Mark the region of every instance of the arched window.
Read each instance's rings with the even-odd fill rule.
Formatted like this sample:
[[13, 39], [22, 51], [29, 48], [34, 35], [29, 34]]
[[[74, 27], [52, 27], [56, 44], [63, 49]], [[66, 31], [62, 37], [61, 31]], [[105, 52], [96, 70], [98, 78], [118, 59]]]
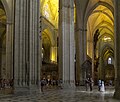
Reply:
[[108, 60], [108, 64], [112, 64], [112, 58], [109, 57]]

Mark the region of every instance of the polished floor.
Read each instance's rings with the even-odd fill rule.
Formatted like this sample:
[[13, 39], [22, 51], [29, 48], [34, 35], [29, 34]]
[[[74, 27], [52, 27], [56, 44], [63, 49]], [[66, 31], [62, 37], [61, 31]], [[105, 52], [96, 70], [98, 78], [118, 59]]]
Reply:
[[113, 87], [106, 87], [106, 91], [104, 92], [99, 92], [97, 89], [97, 87], [94, 87], [93, 91], [85, 91], [85, 87], [81, 86], [83, 87], [77, 87], [76, 89], [68, 90], [55, 88], [49, 89], [44, 89], [44, 92], [34, 91], [34, 90], [32, 91], [20, 90], [15, 93], [16, 94], [6, 95], [0, 94], [0, 102], [120, 102], [120, 100], [117, 100], [113, 99], [114, 89]]

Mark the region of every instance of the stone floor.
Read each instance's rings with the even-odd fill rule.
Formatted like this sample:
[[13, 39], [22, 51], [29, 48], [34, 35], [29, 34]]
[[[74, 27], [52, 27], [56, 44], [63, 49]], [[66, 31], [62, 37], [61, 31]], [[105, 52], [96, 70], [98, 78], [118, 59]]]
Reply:
[[97, 87], [94, 87], [93, 91], [92, 92], [88, 91], [85, 91], [85, 87], [77, 87], [76, 89], [72, 90], [54, 89], [56, 88], [49, 89], [45, 89], [43, 93], [36, 91], [31, 91], [31, 92], [29, 91], [21, 90], [14, 94], [10, 95], [5, 95], [1, 94], [0, 97], [0, 102], [120, 102], [120, 100], [117, 100], [113, 99], [114, 89], [115, 88], [110, 87], [106, 88], [106, 91], [104, 92], [99, 92], [97, 91]]

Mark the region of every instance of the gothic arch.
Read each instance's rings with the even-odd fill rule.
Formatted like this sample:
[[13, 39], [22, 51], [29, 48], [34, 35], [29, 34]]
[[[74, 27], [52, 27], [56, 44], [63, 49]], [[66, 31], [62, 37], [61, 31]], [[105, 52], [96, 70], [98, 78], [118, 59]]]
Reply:
[[55, 45], [55, 39], [56, 41], [55, 37], [55, 33], [57, 37], [57, 34], [55, 32], [55, 26], [46, 19], [45, 17], [41, 16], [42, 27], [42, 31], [40, 32], [43, 32], [46, 28], [49, 32], [49, 34], [48, 35], [50, 39], [52, 47], [53, 46]]
[[7, 19], [7, 21], [11, 20], [10, 11], [10, 9], [6, 0], [1, 0], [2, 3], [4, 7], [6, 13]]
[[107, 7], [112, 13], [114, 16], [114, 8], [109, 4], [105, 2], [101, 1], [97, 2], [95, 5], [94, 4], [88, 12], [86, 12], [85, 19], [85, 25], [86, 25], [89, 17], [92, 13], [94, 9], [98, 7], [100, 5]]
[[[104, 24], [108, 24], [110, 28], [114, 29], [112, 28], [114, 28], [113, 25], [110, 25], [112, 24], [106, 21], [103, 21], [101, 22], [97, 25], [93, 31], [93, 35], [92, 33], [93, 37], [95, 32], [98, 28], [101, 28], [101, 26], [104, 22]], [[108, 26], [107, 28], [109, 29]], [[110, 31], [111, 31], [111, 30], [110, 29]]]
[[[101, 52], [100, 50], [102, 56], [104, 57], [105, 52], [109, 49], [113, 51], [115, 51], [112, 49], [114, 49], [112, 45], [108, 44], [106, 44], [101, 48]], [[114, 54], [113, 53], [113, 55], [114, 55]]]
[[[86, 12], [85, 18], [84, 21], [85, 21], [84, 25], [87, 25], [88, 20], [90, 16], [91, 15], [98, 12], [100, 12], [104, 13], [102, 14], [109, 18], [110, 22], [102, 20], [100, 20], [102, 21], [98, 23], [94, 23], [97, 24], [93, 27], [95, 28], [89, 29], [87, 30], [92, 34], [87, 35], [89, 34], [86, 35], [91, 37], [88, 38], [92, 40], [90, 41], [93, 41], [93, 37], [97, 29], [101, 28], [102, 30], [104, 26], [105, 28], [105, 30], [109, 31], [110, 34], [114, 34], [111, 32], [115, 32], [112, 30], [114, 29], [113, 24], [114, 19], [113, 21], [113, 19], [108, 13], [104, 12], [104, 8], [103, 11], [101, 10], [94, 10], [101, 5], [102, 6], [109, 10], [110, 10], [111, 14], [113, 14], [114, 10], [113, 6], [106, 2], [100, 1], [96, 3], [90, 8], [91, 9], [87, 11], [89, 12]], [[98, 19], [98, 17], [94, 18], [97, 19]], [[89, 31], [90, 29], [91, 31], [92, 32]], [[105, 27], [106, 26], [108, 27]]]
[[50, 35], [51, 35], [51, 31], [50, 33], [49, 28], [48, 30], [47, 28], [43, 30], [42, 33], [42, 39], [45, 37], [43, 36], [47, 37], [48, 41], [51, 41], [49, 42], [50, 44], [51, 45], [52, 45], [52, 41]]
[[108, 14], [105, 12], [101, 10], [95, 10], [97, 11], [93, 11], [92, 14], [101, 12], [105, 15], [109, 17], [107, 18], [110, 18], [111, 21], [114, 22], [113, 18]]
[[101, 28], [100, 32], [103, 28], [104, 28], [109, 30], [111, 34], [115, 33], [109, 28], [104, 25], [104, 26], [97, 27], [99, 26], [97, 26], [93, 32], [95, 32], [95, 30], [98, 30], [96, 29]]
[[112, 35], [108, 33], [103, 33], [103, 34], [99, 36], [99, 39], [103, 38], [105, 36], [110, 37], [114, 43], [114, 39], [113, 35]]
[[[109, 45], [106, 45], [102, 48], [104, 49], [100, 52], [102, 52], [101, 55], [101, 66], [103, 67], [99, 67], [103, 74], [101, 75], [102, 77], [106, 82], [107, 83], [110, 81], [108, 80], [112, 80], [114, 82], [115, 75], [115, 71], [116, 69], [114, 67], [114, 52], [113, 48]], [[109, 57], [112, 58], [112, 63], [110, 64], [108, 64], [108, 59]]]
[[107, 21], [103, 21], [101, 22], [96, 26], [100, 27], [104, 22], [104, 24], [108, 24], [111, 28], [114, 28], [114, 26], [110, 23]]
[[[46, 29], [48, 31], [47, 35], [49, 38], [50, 42], [52, 46], [55, 45], [55, 40], [53, 36], [54, 32], [52, 31], [50, 27], [47, 26], [43, 28], [42, 31], [43, 33]], [[49, 34], [48, 35], [48, 33], [49, 33]]]

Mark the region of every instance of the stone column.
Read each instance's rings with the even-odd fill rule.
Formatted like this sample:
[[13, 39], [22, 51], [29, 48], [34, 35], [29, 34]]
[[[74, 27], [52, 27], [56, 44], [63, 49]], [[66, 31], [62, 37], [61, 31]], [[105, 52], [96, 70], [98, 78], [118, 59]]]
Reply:
[[114, 17], [115, 21], [114, 24], [115, 22], [115, 75], [116, 73], [115, 79], [116, 77], [115, 82], [116, 80], [115, 86], [115, 90], [114, 97], [118, 99], [120, 99], [120, 53], [119, 55], [120, 51], [120, 33], [119, 35], [120, 31], [119, 27], [120, 25], [120, 11], [119, 13], [120, 9], [120, 0], [116, 0], [114, 1], [115, 7], [114, 15], [115, 19]]
[[14, 46], [15, 44], [14, 51], [14, 72], [15, 86], [29, 86], [29, 87], [38, 85], [38, 82], [40, 78], [40, 60], [41, 62], [40, 55], [40, 46], [39, 29], [39, 0], [16, 0], [15, 7], [15, 37]]
[[77, 80], [79, 84], [82, 85], [84, 84], [85, 72], [83, 71], [86, 71], [82, 69], [82, 64], [85, 62], [86, 58], [87, 52], [86, 48], [87, 50], [86, 41], [87, 43], [86, 33], [87, 29], [85, 28], [87, 27], [84, 20], [85, 16], [84, 18], [84, 11], [81, 10], [84, 10], [80, 7], [84, 6], [84, 4], [82, 5], [83, 2], [86, 2], [81, 0], [81, 2], [78, 0], [75, 1], [76, 5], [76, 33], [75, 31], [76, 35], [75, 33], [76, 41], [76, 82]]
[[60, 78], [62, 78], [63, 82], [63, 84], [64, 88], [68, 88], [76, 86], [75, 85], [75, 75], [74, 60], [75, 56], [74, 49], [75, 44], [74, 37], [74, 1], [72, 0], [59, 0], [59, 68]]
[[98, 78], [105, 80], [105, 68], [106, 70], [105, 65], [105, 60], [101, 47], [102, 49], [102, 45], [104, 45], [104, 42], [100, 41], [100, 48], [99, 46], [100, 50], [99, 48], [100, 53], [99, 57], [100, 55], [99, 60], [99, 74], [100, 76]]
[[92, 56], [92, 77], [94, 81], [95, 77], [95, 74], [94, 71], [95, 73], [94, 69], [94, 65], [95, 61], [94, 56], [94, 44], [93, 42], [92, 53], [93, 51]]
[[15, 4], [15, 32], [14, 39], [15, 37], [14, 42], [14, 46], [15, 44], [14, 49], [14, 53], [15, 51], [14, 58], [14, 81], [15, 87], [20, 85], [20, 75], [21, 77], [20, 72], [21, 74], [20, 69], [21, 69], [20, 62], [21, 64], [20, 57], [21, 57], [20, 52], [20, 39], [21, 39], [20, 35], [24, 33], [20, 33], [23, 31], [19, 28], [21, 28], [20, 25], [22, 25], [21, 22], [24, 22], [20, 19], [24, 17], [21, 17], [21, 15], [23, 13], [19, 12], [24, 10], [21, 9], [22, 5], [21, 7], [22, 4], [20, 3], [24, 1], [22, 0], [17, 0]]
[[[30, 9], [29, 7], [30, 11], [30, 13], [29, 22], [30, 20], [29, 25], [30, 23], [29, 28], [29, 39], [30, 37], [29, 44], [29, 51], [30, 49], [29, 54], [29, 60], [30, 64], [29, 69], [30, 67], [29, 72], [29, 85], [36, 85], [36, 82], [37, 84], [39, 80], [38, 80], [40, 76], [39, 77], [40, 73], [39, 71], [38, 71], [40, 67], [40, 65], [39, 67], [40, 63], [41, 59], [38, 57], [41, 57], [41, 55], [39, 51], [40, 45], [39, 47], [40, 43], [39, 45], [40, 41], [39, 36], [39, 15], [40, 11], [39, 10], [39, 1], [41, 0], [30, 0]], [[38, 60], [39, 58], [40, 60]]]
[[86, 59], [86, 52], [87, 54], [86, 45], [86, 32], [87, 30], [83, 28], [79, 28], [78, 30], [77, 28], [76, 35], [77, 33], [76, 38], [76, 80], [80, 83], [78, 84], [83, 85], [85, 77], [87, 77], [83, 74], [85, 73], [82, 67], [82, 65]]
[[8, 79], [12, 79], [13, 77], [13, 22], [7, 22], [7, 27], [6, 40], [6, 78]]
[[14, 6], [14, 2], [11, 0], [10, 4], [8, 5], [11, 5], [10, 12], [9, 11], [9, 16], [7, 15], [6, 30], [6, 78], [9, 79], [13, 79], [13, 37], [14, 29], [13, 31], [14, 25], [14, 9], [13, 11]]

